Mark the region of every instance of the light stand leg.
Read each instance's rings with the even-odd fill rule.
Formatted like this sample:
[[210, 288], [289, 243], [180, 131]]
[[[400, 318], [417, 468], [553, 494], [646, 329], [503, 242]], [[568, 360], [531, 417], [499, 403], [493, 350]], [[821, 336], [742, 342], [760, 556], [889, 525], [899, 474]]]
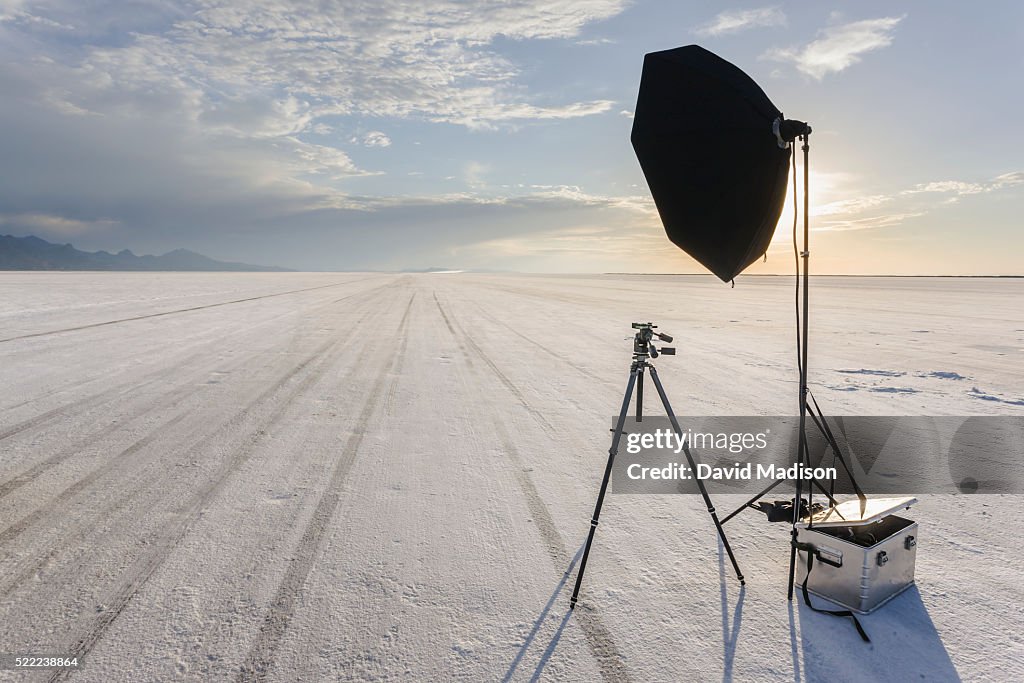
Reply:
[[639, 365], [635, 364], [632, 368], [616, 425], [602, 482], [592, 518], [588, 535], [581, 560], [574, 588], [570, 602], [570, 609], [574, 608], [577, 602], [589, 555], [612, 471], [614, 461], [624, 427], [634, 387], [641, 372]]
[[[802, 318], [802, 333], [800, 355], [801, 359], [799, 395], [799, 405], [800, 411], [799, 426], [798, 465], [802, 465], [807, 451], [806, 426], [807, 404], [807, 378], [808, 374], [809, 262], [809, 134], [801, 135], [802, 144], [804, 172], [803, 240], [802, 263], [803, 267]], [[794, 502], [791, 536], [791, 549], [787, 595], [790, 601], [793, 597], [795, 577], [797, 544], [797, 530], [796, 525], [800, 520], [800, 514], [802, 490], [802, 480], [798, 477], [796, 481], [796, 496]]]
[[[690, 468], [694, 475], [699, 490], [707, 507], [708, 512], [711, 517], [741, 585], [746, 584], [716, 511], [702, 480], [696, 477], [696, 465], [688, 446], [684, 445], [683, 450]], [[664, 408], [677, 435], [682, 436], [682, 430], [672, 409], [655, 367], [650, 365], [650, 372]]]
[[[791, 549], [787, 593], [787, 599], [792, 600], [794, 591], [797, 545], [797, 538], [798, 534], [796, 525], [800, 520], [800, 511], [802, 499], [802, 480], [798, 477], [796, 481], [796, 488], [794, 501], [793, 516], [791, 527]], [[797, 465], [802, 465], [806, 437], [801, 427], [799, 438]], [[801, 416], [801, 423], [804, 421]]]
[[776, 487], [786, 481], [785, 479], [778, 479], [771, 484], [746, 502], [737, 508], [720, 521], [724, 525], [731, 519], [749, 507], [753, 507], [753, 504], [766, 495]]

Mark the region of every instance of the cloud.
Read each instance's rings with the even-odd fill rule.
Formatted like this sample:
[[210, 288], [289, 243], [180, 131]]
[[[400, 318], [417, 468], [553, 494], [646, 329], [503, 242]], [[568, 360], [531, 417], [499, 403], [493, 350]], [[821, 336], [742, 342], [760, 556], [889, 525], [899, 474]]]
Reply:
[[[612, 209], [642, 219], [656, 219], [651, 225], [656, 225], [657, 211], [652, 199], [648, 196], [616, 195], [603, 195], [586, 192], [577, 186], [561, 185], [531, 185], [518, 187], [523, 191], [517, 193], [487, 194], [473, 191], [444, 193], [429, 195], [407, 195], [364, 197], [351, 197], [353, 205], [365, 210], [385, 210], [397, 207], [416, 207], [450, 205], [500, 206], [557, 211], [584, 209]], [[488, 167], [477, 162], [468, 162], [464, 174], [469, 185], [475, 185], [481, 189], [485, 186], [484, 175], [489, 171]]]
[[[139, 0], [127, 6], [115, 0], [0, 0], [0, 131], [0, 215], [11, 228], [53, 236], [73, 232], [82, 247], [126, 246], [153, 251], [185, 245], [215, 251], [221, 245], [227, 257], [274, 261], [282, 225], [293, 235], [325, 235], [339, 241], [359, 233], [368, 213], [379, 212], [381, 222], [402, 216], [406, 232], [420, 229], [418, 217], [387, 196], [378, 200], [352, 195], [351, 179], [380, 173], [354, 163], [348, 147], [387, 145], [391, 137], [378, 128], [395, 119], [479, 129], [516, 127], [535, 121], [561, 121], [613, 111], [611, 99], [531, 93], [526, 78], [504, 50], [509, 41], [576, 40], [586, 26], [621, 12], [627, 0], [444, 0], [414, 4], [399, 0], [294, 1], [266, 0]], [[442, 201], [438, 205], [457, 212], [485, 205], [474, 198], [458, 202]], [[289, 266], [332, 267], [330, 252], [320, 252], [317, 263], [293, 260]], [[394, 234], [379, 247], [386, 252], [397, 242]], [[293, 239], [309, 254], [310, 241]], [[231, 253], [239, 244], [250, 253]]]
[[98, 229], [105, 229], [118, 225], [117, 221], [106, 219], [84, 220], [56, 215], [36, 213], [24, 213], [16, 215], [0, 215], [0, 224], [8, 228], [23, 231], [38, 231], [57, 236], [65, 237], [94, 232]]
[[[245, 119], [262, 123], [209, 132], [193, 107], [195, 100], [179, 84], [145, 98], [113, 98], [97, 116], [68, 116], [41, 100], [42, 86], [28, 72], [0, 68], [0, 88], [8, 105], [0, 108], [0, 214], [8, 231], [64, 241], [67, 234], [78, 248], [161, 252], [184, 245], [215, 257], [307, 269], [424, 267], [449, 262], [451, 250], [501, 237], [512, 238], [583, 221], [593, 225], [651, 221], [627, 198], [603, 197], [564, 185], [498, 191], [486, 166], [460, 167], [459, 182], [451, 186], [466, 191], [420, 196], [354, 194], [350, 179], [370, 172], [357, 166], [343, 149], [311, 142], [298, 135], [263, 137], [241, 135], [240, 130], [265, 131], [268, 127], [264, 116]], [[453, 262], [468, 267], [504, 267], [481, 252], [470, 262]], [[480, 188], [468, 188], [466, 180], [480, 181]], [[82, 103], [92, 108], [105, 104], [89, 100]], [[384, 191], [398, 192], [399, 182]]]
[[891, 227], [897, 226], [910, 219], [926, 215], [926, 211], [910, 211], [912, 212], [894, 213], [866, 217], [830, 220], [823, 221], [819, 226], [813, 229], [817, 232], [843, 232]]
[[479, 189], [486, 187], [486, 176], [490, 171], [489, 165], [476, 161], [470, 160], [464, 166], [463, 177], [465, 182], [470, 188]]
[[[329, 209], [302, 220], [304, 239], [315, 238], [320, 247], [312, 257], [300, 239], [276, 247], [272, 261], [286, 265], [302, 258], [307, 267], [352, 267], [388, 269], [442, 265], [461, 268], [509, 268], [589, 271], [622, 267], [622, 253], [638, 256], [638, 236], [651, 235], [646, 241], [666, 252], [675, 251], [666, 241], [655, 216], [633, 198], [594, 195], [569, 186], [524, 187], [520, 193], [489, 195], [473, 192], [387, 197], [375, 196], [350, 198], [362, 209]], [[617, 248], [597, 249], [598, 244], [614, 238]], [[555, 253], [567, 254], [576, 253], [569, 263], [555, 259]], [[605, 252], [609, 262], [598, 262], [599, 252]], [[556, 243], [546, 240], [552, 234], [561, 234]], [[238, 257], [252, 260], [253, 255], [244, 254]], [[572, 245], [571, 235], [575, 234], [576, 248]], [[522, 253], [511, 254], [518, 247]]]
[[[826, 232], [838, 232], [893, 227], [897, 226], [910, 219], [926, 215], [938, 205], [946, 205], [958, 202], [961, 197], [985, 194], [1024, 184], [1024, 172], [1010, 172], [997, 176], [989, 181], [975, 182], [955, 180], [935, 181], [917, 184], [912, 188], [888, 195], [873, 195], [839, 200], [812, 207], [811, 215], [818, 217], [816, 230]], [[895, 210], [883, 213], [873, 212], [880, 207], [895, 205]], [[866, 212], [874, 215], [863, 216]]]
[[[266, 139], [330, 130], [325, 119], [342, 116], [410, 118], [488, 129], [503, 123], [577, 118], [607, 112], [615, 103], [602, 99], [565, 102], [531, 100], [520, 85], [518, 68], [491, 47], [498, 37], [515, 40], [545, 40], [577, 37], [586, 24], [613, 16], [622, 10], [626, 0], [581, 0], [553, 3], [537, 0], [409, 3], [398, 0], [355, 0], [327, 5], [317, 0], [237, 0], [226, 5], [212, 0], [145, 0], [127, 11], [115, 2], [80, 3], [67, 0], [3, 0], [0, 6], [9, 47], [0, 49], [0, 58], [41, 87], [36, 99], [67, 115], [115, 116], [133, 119], [175, 119], [192, 123], [200, 134]], [[74, 27], [72, 35], [52, 39], [30, 27], [34, 18]]]
[[1009, 187], [1024, 184], [1024, 172], [1018, 171], [1002, 174], [996, 177], [991, 181], [990, 186], [993, 189], [1001, 189], [1005, 187]]
[[787, 21], [786, 16], [779, 7], [765, 7], [756, 9], [740, 10], [728, 10], [720, 13], [709, 22], [695, 29], [696, 34], [708, 36], [716, 36], [735, 33], [757, 27], [785, 26]]
[[816, 79], [820, 80], [830, 73], [837, 73], [859, 62], [863, 54], [889, 46], [893, 41], [893, 32], [904, 16], [863, 20], [827, 28], [822, 31], [817, 39], [801, 48], [775, 48], [763, 54], [761, 58], [794, 63], [798, 70]]
[[998, 176], [987, 182], [969, 182], [953, 180], [937, 181], [920, 184], [911, 189], [903, 191], [902, 194], [907, 195], [927, 193], [944, 194], [950, 194], [956, 197], [986, 193], [1024, 184], [1024, 172], [1010, 172]]
[[[533, 265], [547, 261], [553, 264], [582, 263], [585, 269], [597, 267], [622, 268], [622, 254], [629, 254], [631, 259], [630, 267], [642, 269], [660, 256], [678, 254], [671, 245], [667, 244], [662, 229], [643, 231], [626, 231], [605, 225], [585, 223], [581, 225], [543, 230], [527, 235], [502, 237], [478, 242], [467, 246], [464, 250], [471, 254], [478, 253], [493, 258], [494, 253], [515, 261], [524, 261]], [[563, 264], [560, 269], [566, 270]]]
[[936, 181], [918, 185], [913, 189], [904, 191], [904, 194], [931, 193], [952, 193], [958, 195], [977, 194], [986, 191], [985, 185], [978, 183], [971, 183], [959, 181]]
[[280, 150], [290, 152], [294, 155], [291, 162], [285, 164], [296, 175], [310, 174], [315, 175], [324, 174], [334, 179], [338, 179], [360, 175], [373, 175], [373, 173], [358, 169], [345, 152], [332, 146], [320, 145], [305, 142], [293, 136], [289, 136], [274, 143], [274, 147]]
[[885, 195], [872, 195], [835, 201], [813, 207], [811, 211], [811, 216], [825, 216], [858, 213], [865, 210], [875, 208], [892, 201], [893, 197]]
[[362, 137], [362, 145], [369, 147], [389, 147], [392, 143], [391, 139], [384, 133], [380, 131], [370, 131]]
[[567, 201], [581, 206], [610, 208], [624, 210], [633, 213], [652, 217], [657, 216], [656, 208], [650, 196], [618, 196], [598, 195], [586, 192], [577, 186], [563, 185], [531, 185], [529, 189], [534, 190], [530, 196], [532, 200], [553, 201]]
[[32, 28], [53, 29], [65, 31], [73, 30], [72, 26], [55, 21], [40, 14], [25, 10], [26, 0], [0, 0], [0, 24], [5, 23], [21, 24]]
[[571, 186], [532, 186], [530, 194], [505, 198], [500, 205], [481, 206], [480, 210], [499, 220], [515, 221], [515, 227], [473, 235], [453, 251], [461, 267], [485, 267], [498, 261], [503, 267], [529, 271], [586, 272], [652, 268], [659, 272], [678, 268], [679, 252], [666, 239], [649, 198], [591, 195]]
[[[584, 25], [619, 13], [625, 0], [582, 0], [554, 3], [539, 0], [409, 3], [398, 0], [354, 0], [325, 7], [320, 1], [237, 0], [227, 5], [206, 0], [184, 3], [180, 19], [132, 28], [132, 39], [113, 45], [85, 45], [78, 72], [84, 83], [78, 89], [145, 92], [173, 90], [193, 96], [198, 116], [229, 127], [234, 120], [259, 125], [257, 131], [287, 128], [286, 135], [304, 129], [321, 116], [356, 114], [378, 117], [417, 117], [479, 128], [514, 119], [552, 119], [571, 118], [605, 112], [612, 104], [603, 100], [563, 103], [525, 101], [515, 83], [519, 70], [490, 46], [500, 36], [515, 40], [538, 40], [576, 37]], [[89, 19], [69, 8], [68, 13], [80, 20]]]
[[615, 103], [609, 100], [598, 100], [558, 106], [539, 106], [523, 103], [496, 105], [493, 100], [493, 93], [487, 88], [473, 88], [451, 93], [444, 110], [436, 111], [427, 117], [432, 121], [459, 124], [471, 129], [490, 129], [500, 122], [531, 120], [557, 120], [578, 118], [603, 113], [611, 109]]

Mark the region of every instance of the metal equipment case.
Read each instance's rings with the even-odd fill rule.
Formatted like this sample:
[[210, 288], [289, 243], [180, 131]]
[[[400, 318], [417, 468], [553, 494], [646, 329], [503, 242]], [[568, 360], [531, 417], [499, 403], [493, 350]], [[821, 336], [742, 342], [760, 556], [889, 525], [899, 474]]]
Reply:
[[[918, 536], [918, 523], [891, 513], [918, 502], [913, 498], [871, 500], [863, 510], [858, 501], [850, 501], [828, 509], [797, 525], [797, 542], [814, 546], [815, 558], [807, 585], [810, 592], [862, 614], [871, 612], [913, 584]], [[807, 552], [799, 552], [798, 585], [807, 575]]]

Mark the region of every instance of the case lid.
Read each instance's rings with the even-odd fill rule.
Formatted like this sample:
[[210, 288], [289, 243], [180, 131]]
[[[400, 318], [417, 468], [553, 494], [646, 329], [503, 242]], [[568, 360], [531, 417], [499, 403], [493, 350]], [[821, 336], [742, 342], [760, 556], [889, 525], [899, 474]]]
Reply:
[[863, 503], [858, 499], [843, 502], [836, 506], [827, 508], [807, 519], [802, 520], [795, 525], [802, 528], [810, 526], [829, 527], [866, 525], [880, 520], [898, 511], [902, 508], [908, 508], [916, 503], [917, 499], [913, 497], [889, 498], [868, 499]]

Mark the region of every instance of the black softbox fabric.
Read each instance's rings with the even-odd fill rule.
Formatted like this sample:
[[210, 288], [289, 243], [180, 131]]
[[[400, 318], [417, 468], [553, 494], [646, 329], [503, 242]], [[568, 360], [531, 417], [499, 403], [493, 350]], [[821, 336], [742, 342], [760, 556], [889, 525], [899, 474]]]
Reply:
[[727, 283], [766, 252], [785, 202], [790, 151], [779, 147], [772, 125], [781, 114], [758, 85], [737, 67], [699, 46], [692, 45], [671, 50], [649, 53], [645, 57], [631, 140], [669, 239]]

